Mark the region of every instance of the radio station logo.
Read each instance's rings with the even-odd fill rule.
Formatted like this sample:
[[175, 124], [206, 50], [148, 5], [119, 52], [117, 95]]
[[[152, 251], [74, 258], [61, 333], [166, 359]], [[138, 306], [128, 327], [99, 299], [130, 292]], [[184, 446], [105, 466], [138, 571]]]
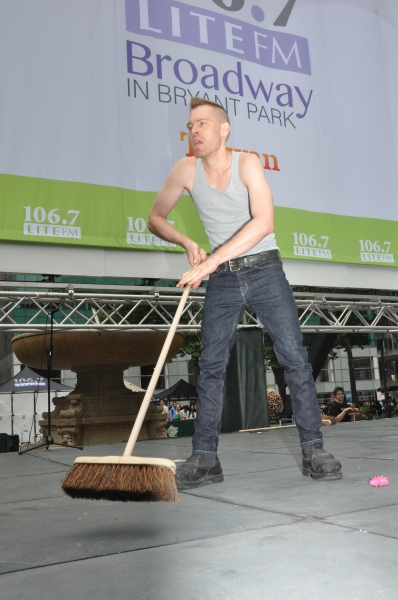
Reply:
[[329, 236], [318, 236], [315, 234], [307, 234], [303, 232], [293, 232], [294, 245], [293, 246], [293, 252], [295, 256], [303, 258], [314, 258], [332, 260], [333, 258], [330, 248], [328, 248], [329, 240]]
[[[225, 10], [218, 12], [172, 0], [125, 0], [126, 29], [134, 38], [126, 40], [127, 80], [127, 93], [129, 97], [155, 97], [159, 103], [188, 103], [191, 96], [198, 95], [219, 103], [229, 112], [261, 123], [296, 129], [295, 119], [304, 119], [307, 115], [313, 94], [309, 78], [289, 83], [289, 73], [312, 76], [308, 39], [279, 29], [265, 29], [258, 24], [264, 20], [264, 14], [260, 6], [252, 6], [253, 24], [234, 17], [244, 5], [244, 0], [237, 0], [227, 5], [221, 0], [207, 0]], [[271, 81], [261, 73], [265, 71], [261, 68], [255, 76], [247, 67], [248, 62], [271, 69], [286, 77], [285, 81]], [[273, 25], [285, 27], [295, 2], [289, 0]], [[166, 49], [160, 53], [162, 46], [156, 40], [176, 43], [175, 50]], [[195, 48], [196, 52], [180, 56], [178, 45]], [[150, 82], [155, 79], [157, 83], [153, 90]], [[227, 60], [220, 55], [229, 56]]]
[[[128, 223], [126, 240], [128, 244], [139, 246], [153, 247], [158, 249], [171, 248], [176, 248], [176, 244], [168, 242], [149, 232], [146, 220], [141, 217], [134, 218], [130, 216], [126, 218]], [[174, 221], [168, 220], [171, 225], [174, 225]]]
[[[129, 32], [147, 36], [232, 56], [263, 66], [275, 69], [297, 72], [310, 75], [311, 71], [308, 41], [306, 38], [279, 30], [263, 28], [231, 16], [232, 12], [237, 13], [243, 6], [245, 2], [235, 3], [229, 7], [222, 2], [214, 2], [219, 8], [223, 8], [228, 14], [213, 11], [172, 0], [125, 0], [126, 14], [126, 28]], [[258, 5], [252, 13], [254, 21], [264, 20], [264, 13]], [[291, 5], [290, 14], [294, 3], [290, 0], [285, 7], [286, 16], [289, 3]], [[170, 61], [172, 57], [164, 56], [162, 61]]]
[[31, 387], [32, 385], [36, 385], [40, 387], [46, 387], [46, 383], [43, 377], [38, 376], [36, 379], [30, 378], [20, 378], [14, 379], [14, 387]]
[[367, 263], [381, 263], [394, 264], [394, 255], [390, 251], [391, 245], [391, 241], [387, 241], [381, 242], [378, 240], [374, 241], [370, 240], [359, 240], [360, 250], [360, 257], [362, 262]]
[[58, 238], [81, 239], [81, 227], [75, 225], [81, 211], [73, 210], [67, 210], [67, 218], [62, 218], [58, 211], [61, 209], [55, 208], [47, 212], [43, 207], [37, 207], [25, 206], [25, 217], [23, 225], [23, 231], [24, 235], [33, 236], [38, 236]]

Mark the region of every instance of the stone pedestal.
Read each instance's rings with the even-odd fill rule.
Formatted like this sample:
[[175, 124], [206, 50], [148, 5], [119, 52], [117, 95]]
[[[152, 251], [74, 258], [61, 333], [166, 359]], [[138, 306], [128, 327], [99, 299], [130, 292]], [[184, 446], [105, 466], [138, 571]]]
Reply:
[[[124, 442], [128, 440], [144, 396], [144, 392], [135, 393], [128, 391], [123, 382], [123, 371], [130, 366], [150, 365], [156, 363], [167, 333], [105, 332], [100, 335], [96, 333], [62, 333], [56, 332], [53, 339], [53, 368], [57, 369], [68, 368], [77, 373], [77, 385], [75, 390], [66, 397], [52, 399], [55, 409], [51, 412], [51, 433], [55, 442], [83, 446]], [[25, 334], [12, 339], [14, 352], [22, 363], [34, 368], [40, 367], [44, 351], [49, 345], [49, 336], [41, 334]], [[150, 404], [138, 439], [150, 439], [167, 437], [166, 429], [167, 415], [163, 414], [160, 407]], [[182, 336], [176, 334], [167, 357], [169, 359], [177, 354], [182, 342]], [[43, 436], [48, 434], [48, 414], [43, 412], [43, 420], [39, 422]]]
[[[112, 398], [108, 396], [87, 396], [83, 394], [72, 393], [63, 398], [54, 398], [53, 403], [55, 407], [51, 414], [52, 435], [55, 442], [84, 446], [125, 442], [128, 440], [145, 393], [130, 393]], [[168, 437], [165, 429], [167, 422], [167, 415], [161, 413], [160, 406], [150, 405], [141, 429], [138, 440]], [[43, 420], [39, 422], [43, 436], [47, 435], [48, 425], [48, 413], [43, 413]]]

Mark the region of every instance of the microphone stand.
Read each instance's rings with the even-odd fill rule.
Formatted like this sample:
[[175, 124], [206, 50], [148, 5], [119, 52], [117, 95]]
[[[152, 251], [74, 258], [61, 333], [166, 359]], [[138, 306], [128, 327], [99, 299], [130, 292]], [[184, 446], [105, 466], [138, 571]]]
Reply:
[[84, 447], [71, 445], [55, 442], [51, 434], [51, 392], [50, 387], [52, 366], [53, 350], [53, 336], [54, 314], [59, 310], [54, 304], [52, 308], [50, 305], [50, 343], [49, 348], [45, 351], [47, 354], [47, 380], [48, 394], [47, 398], [48, 402], [48, 422], [47, 435], [44, 436], [45, 442], [37, 446], [19, 452], [19, 455], [44, 447], [48, 450], [50, 446], [56, 445], [62, 447], [80, 449], [81, 451]]

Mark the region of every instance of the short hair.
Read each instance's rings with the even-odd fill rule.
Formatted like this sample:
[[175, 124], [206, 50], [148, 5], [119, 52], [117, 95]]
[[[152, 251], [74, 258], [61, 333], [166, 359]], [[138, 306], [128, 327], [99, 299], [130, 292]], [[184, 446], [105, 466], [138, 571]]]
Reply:
[[207, 105], [211, 107], [217, 111], [219, 118], [220, 123], [226, 122], [230, 125], [230, 120], [228, 114], [224, 108], [219, 104], [215, 102], [202, 98], [196, 96], [191, 98], [190, 105], [191, 110], [199, 106]]
[[342, 387], [338, 386], [336, 387], [335, 387], [332, 393], [333, 396], [337, 396], [335, 395], [339, 392], [343, 392], [345, 396], [345, 394], [344, 389]]

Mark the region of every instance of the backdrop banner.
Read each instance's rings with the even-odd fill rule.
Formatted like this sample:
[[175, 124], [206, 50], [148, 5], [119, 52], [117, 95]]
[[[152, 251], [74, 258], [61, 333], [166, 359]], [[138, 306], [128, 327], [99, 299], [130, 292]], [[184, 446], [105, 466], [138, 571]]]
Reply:
[[[173, 164], [184, 155], [192, 155], [186, 128], [190, 98], [198, 95], [220, 103], [229, 113], [232, 129], [228, 148], [258, 154], [273, 191], [276, 208], [276, 238], [283, 258], [392, 267], [398, 265], [398, 160], [398, 25], [398, 2], [385, 0], [257, 0], [257, 4], [246, 0], [64, 0], [17, 0], [0, 4], [0, 75], [2, 82], [0, 121], [0, 241], [12, 241], [182, 253], [182, 249], [159, 239], [147, 229], [150, 206]], [[191, 199], [186, 193], [168, 219], [209, 252], [209, 244]]]

